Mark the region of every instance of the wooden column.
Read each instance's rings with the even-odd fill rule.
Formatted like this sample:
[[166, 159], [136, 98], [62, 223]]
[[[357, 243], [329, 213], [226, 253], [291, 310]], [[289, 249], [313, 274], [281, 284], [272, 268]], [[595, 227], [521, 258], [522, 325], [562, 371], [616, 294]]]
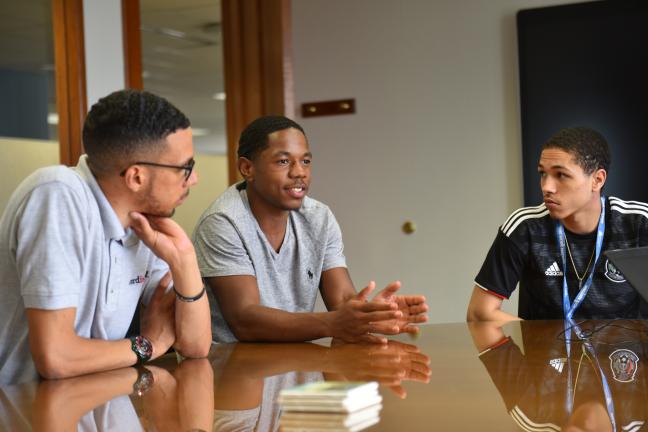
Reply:
[[226, 102], [226, 121], [228, 149], [229, 182], [233, 183], [240, 179], [237, 167], [237, 158], [236, 154], [238, 139], [243, 129], [249, 122], [262, 115], [278, 114], [294, 117], [292, 76], [291, 27], [290, 0], [222, 0], [222, 20], [224, 67]]
[[140, 4], [139, 0], [121, 0], [122, 10], [123, 46], [124, 51], [125, 83], [126, 88], [135, 89], [143, 89], [142, 67], [142, 52], [140, 10]]
[[59, 119], [58, 128], [59, 132], [60, 162], [66, 165], [75, 165], [83, 152], [82, 143], [82, 127], [87, 111], [86, 89], [82, 0], [52, 0], [56, 88], [57, 108]]

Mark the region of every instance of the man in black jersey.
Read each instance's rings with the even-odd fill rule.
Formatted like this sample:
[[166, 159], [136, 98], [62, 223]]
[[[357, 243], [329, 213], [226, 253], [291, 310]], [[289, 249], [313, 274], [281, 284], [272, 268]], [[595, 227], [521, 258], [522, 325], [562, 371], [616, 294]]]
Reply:
[[[477, 278], [466, 316], [469, 321], [486, 320], [586, 318], [610, 319], [642, 317], [646, 304], [620, 273], [605, 257], [604, 250], [638, 247], [648, 245], [648, 204], [603, 196], [601, 192], [606, 180], [610, 162], [610, 154], [606, 140], [596, 131], [582, 127], [562, 129], [543, 145], [538, 167], [544, 202], [538, 206], [519, 209], [513, 212], [500, 228]], [[508, 299], [519, 283], [520, 289], [518, 317], [500, 310], [503, 300]]]

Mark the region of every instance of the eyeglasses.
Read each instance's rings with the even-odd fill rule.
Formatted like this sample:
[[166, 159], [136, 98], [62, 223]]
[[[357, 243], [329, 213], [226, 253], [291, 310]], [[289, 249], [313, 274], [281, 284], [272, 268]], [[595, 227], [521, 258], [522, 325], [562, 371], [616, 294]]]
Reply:
[[[179, 165], [181, 166], [173, 165], [163, 164], [151, 162], [140, 161], [132, 163], [129, 167], [133, 165], [144, 165], [156, 167], [169, 168], [176, 169], [180, 169], [185, 171], [184, 176], [184, 181], [188, 181], [192, 173], [195, 164], [195, 160], [191, 159], [186, 165]], [[124, 176], [128, 168], [125, 168], [120, 174], [120, 176]]]

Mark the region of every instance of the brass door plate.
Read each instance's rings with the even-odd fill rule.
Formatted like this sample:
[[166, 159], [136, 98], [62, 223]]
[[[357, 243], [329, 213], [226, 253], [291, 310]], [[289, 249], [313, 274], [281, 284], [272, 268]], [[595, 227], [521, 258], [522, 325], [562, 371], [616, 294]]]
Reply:
[[302, 117], [312, 117], [333, 115], [350, 114], [355, 113], [355, 99], [345, 99], [341, 100], [325, 101], [302, 103], [301, 110]]

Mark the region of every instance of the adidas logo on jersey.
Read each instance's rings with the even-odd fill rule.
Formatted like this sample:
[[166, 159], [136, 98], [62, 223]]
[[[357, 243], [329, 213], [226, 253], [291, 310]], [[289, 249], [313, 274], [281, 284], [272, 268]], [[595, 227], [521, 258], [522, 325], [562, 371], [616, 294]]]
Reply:
[[567, 359], [565, 358], [557, 358], [549, 361], [549, 365], [553, 367], [555, 369], [560, 373], [562, 373], [564, 365], [567, 361]]
[[550, 276], [563, 276], [563, 273], [558, 266], [558, 264], [554, 261], [552, 265], [550, 267], [546, 269], [545, 274], [545, 275]]

